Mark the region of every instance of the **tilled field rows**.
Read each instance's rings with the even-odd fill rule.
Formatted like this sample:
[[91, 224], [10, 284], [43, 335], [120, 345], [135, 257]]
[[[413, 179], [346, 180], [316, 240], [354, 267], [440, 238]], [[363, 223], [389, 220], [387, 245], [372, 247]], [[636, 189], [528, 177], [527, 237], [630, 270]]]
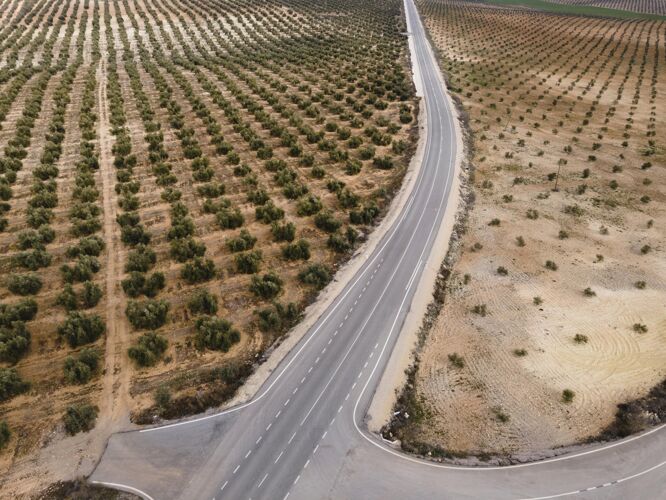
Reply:
[[132, 408], [137, 422], [202, 410], [230, 396], [265, 350], [299, 320], [302, 311], [371, 230], [401, 179], [414, 144], [415, 103], [408, 66], [406, 40], [401, 34], [401, 2], [358, 2], [342, 0], [322, 4], [304, 1], [232, 2], [211, 0], [5, 1], [0, 6], [0, 236], [2, 280], [0, 291], [0, 415], [10, 426], [15, 459], [31, 450], [66, 412], [66, 431], [86, 430], [96, 412], [111, 427]]

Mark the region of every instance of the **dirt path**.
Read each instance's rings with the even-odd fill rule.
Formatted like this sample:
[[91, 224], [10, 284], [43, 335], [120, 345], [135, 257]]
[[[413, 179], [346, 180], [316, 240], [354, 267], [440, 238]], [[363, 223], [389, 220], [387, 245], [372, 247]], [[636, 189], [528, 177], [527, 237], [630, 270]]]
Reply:
[[[115, 176], [112, 153], [113, 137], [110, 130], [108, 102], [106, 94], [107, 90], [107, 81], [106, 60], [102, 57], [97, 74], [99, 115], [98, 130], [100, 154], [100, 170], [102, 185], [104, 217], [103, 221], [104, 239], [107, 245], [106, 252], [106, 342], [105, 369], [102, 383], [103, 391], [100, 400], [100, 420], [98, 426], [98, 432], [105, 436], [110, 432], [117, 430], [129, 422], [129, 393], [131, 368], [125, 352], [130, 343], [130, 333], [124, 315], [125, 300], [119, 289], [119, 284], [123, 269], [123, 257], [116, 225], [117, 202], [114, 187]], [[100, 34], [101, 53], [106, 54], [106, 35]], [[104, 24], [102, 31], [110, 28]]]

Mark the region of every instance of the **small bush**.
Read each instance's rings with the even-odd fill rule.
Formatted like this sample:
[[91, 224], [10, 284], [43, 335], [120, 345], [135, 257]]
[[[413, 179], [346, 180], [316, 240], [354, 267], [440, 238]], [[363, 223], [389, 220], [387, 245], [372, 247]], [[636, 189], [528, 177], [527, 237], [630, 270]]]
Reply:
[[298, 259], [307, 260], [310, 258], [310, 246], [307, 240], [301, 239], [296, 242], [289, 244], [283, 247], [282, 252], [283, 257], [288, 260], [300, 260]]
[[237, 272], [245, 274], [253, 274], [258, 272], [263, 258], [261, 250], [255, 250], [253, 251], [247, 252], [236, 255], [235, 260], [236, 268]]
[[148, 332], [139, 337], [137, 345], [128, 348], [128, 356], [141, 367], [153, 366], [159, 360], [166, 350], [168, 346], [168, 342], [166, 338], [154, 332]]
[[147, 272], [156, 262], [157, 257], [154, 251], [145, 245], [139, 245], [129, 252], [127, 262], [125, 266], [125, 272]]
[[204, 259], [200, 257], [196, 257], [190, 262], [186, 263], [181, 271], [181, 277], [190, 284], [193, 284], [208, 281], [214, 278], [216, 271], [214, 262], [209, 259]]
[[8, 281], [8, 288], [12, 293], [24, 296], [29, 295], [33, 295], [39, 292], [42, 286], [41, 278], [37, 274], [28, 273], [26, 274], [11, 274]]
[[565, 403], [571, 403], [574, 399], [575, 395], [574, 391], [573, 391], [569, 389], [565, 389], [562, 393], [562, 401]]
[[558, 268], [557, 264], [553, 261], [551, 260], [547, 260], [545, 264], [545, 267], [550, 270], [552, 271], [556, 271]]
[[172, 258], [179, 262], [184, 262], [197, 257], [202, 257], [206, 251], [206, 247], [202, 242], [198, 242], [191, 238], [185, 238], [176, 240], [170, 242], [170, 254]]
[[0, 367], [0, 403], [8, 400], [15, 396], [27, 391], [31, 387], [29, 383], [25, 382], [14, 368], [4, 368]]
[[66, 411], [63, 418], [65, 429], [69, 435], [74, 435], [80, 432], [89, 432], [95, 425], [98, 412], [98, 408], [89, 404], [83, 403], [67, 407]]
[[275, 272], [270, 272], [260, 277], [257, 275], [253, 276], [250, 286], [250, 290], [258, 297], [264, 299], [270, 299], [275, 297], [282, 291], [283, 281]]
[[479, 305], [475, 305], [472, 309], [472, 312], [481, 316], [484, 317], [487, 315], [487, 306], [484, 304], [477, 304]]
[[226, 244], [231, 252], [240, 252], [252, 249], [256, 243], [257, 238], [253, 236], [246, 230], [242, 229], [238, 237], [227, 240]]
[[297, 305], [293, 303], [289, 303], [285, 305], [279, 303], [275, 303], [270, 307], [266, 308], [256, 312], [258, 319], [258, 327], [263, 332], [281, 333], [287, 330], [296, 323], [297, 323], [300, 317], [300, 311]]
[[271, 231], [273, 236], [276, 241], [285, 241], [290, 242], [294, 240], [296, 231], [296, 226], [292, 222], [288, 222], [280, 224], [274, 221], [271, 226]]
[[465, 364], [464, 360], [461, 356], [456, 353], [453, 353], [448, 355], [448, 359], [450, 363], [453, 367], [461, 369], [465, 366]]
[[217, 297], [205, 289], [199, 289], [194, 292], [188, 303], [188, 307], [191, 313], [196, 315], [201, 314], [214, 315], [218, 309], [218, 304]]
[[268, 224], [279, 220], [284, 218], [284, 210], [276, 206], [272, 201], [267, 201], [264, 205], [256, 207], [255, 211], [256, 219], [261, 222]]
[[105, 326], [103, 321], [98, 315], [88, 315], [78, 312], [69, 312], [63, 324], [58, 327], [58, 334], [66, 340], [70, 347], [74, 348], [86, 344], [94, 342], [105, 332]]
[[139, 301], [133, 300], [128, 303], [125, 313], [133, 327], [139, 329], [155, 329], [160, 327], [165, 323], [169, 309], [169, 304], [163, 300], [148, 299], [143, 301]]
[[322, 289], [327, 285], [331, 278], [330, 270], [325, 266], [321, 264], [312, 264], [299, 273], [298, 277], [301, 282], [305, 284], [314, 286], [317, 289]]
[[585, 290], [584, 288], [583, 294], [588, 297], [591, 297], [596, 296], [596, 292], [589, 287], [588, 286]]
[[219, 350], [226, 352], [230, 349], [232, 345], [240, 341], [240, 332], [232, 326], [230, 322], [221, 318], [213, 317], [201, 317], [196, 322], [196, 330], [197, 332], [195, 341], [198, 348], [203, 349]]
[[154, 393], [153, 397], [156, 405], [162, 411], [166, 409], [171, 401], [171, 393], [169, 389], [166, 385], [160, 385]]
[[647, 333], [648, 329], [649, 328], [645, 325], [640, 323], [635, 323], [632, 328], [633, 328], [634, 331], [638, 333]]
[[86, 348], [81, 351], [77, 357], [69, 356], [65, 359], [64, 366], [64, 372], [65, 380], [70, 384], [84, 384], [91, 380], [98, 368], [100, 356], [100, 352], [96, 349], [90, 348]]
[[11, 432], [7, 423], [5, 419], [0, 422], [0, 450], [4, 449], [10, 441], [11, 436]]
[[523, 348], [518, 348], [520, 349], [514, 349], [513, 354], [518, 357], [523, 357], [527, 355], [527, 351]]
[[588, 339], [589, 340], [587, 336], [583, 334], [576, 334], [574, 337], [574, 342], [578, 344], [583, 344], [588, 343]]

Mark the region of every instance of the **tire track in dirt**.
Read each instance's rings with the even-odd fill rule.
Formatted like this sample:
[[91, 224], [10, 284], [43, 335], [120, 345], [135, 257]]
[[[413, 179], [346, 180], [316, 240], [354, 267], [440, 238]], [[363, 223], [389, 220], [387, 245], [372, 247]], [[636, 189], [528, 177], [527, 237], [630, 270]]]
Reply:
[[[112, 432], [129, 423], [129, 393], [131, 368], [124, 354], [130, 343], [130, 332], [123, 315], [125, 300], [119, 290], [119, 283], [123, 270], [123, 256], [116, 226], [117, 203], [116, 194], [114, 189], [115, 179], [112, 150], [113, 142], [110, 126], [107, 93], [107, 63], [103, 56], [100, 61], [97, 75], [98, 87], [98, 107], [99, 111], [98, 129], [100, 156], [100, 173], [102, 182], [103, 204], [103, 223], [104, 239], [107, 245], [105, 266], [106, 270], [106, 339], [105, 368], [102, 384], [102, 395], [100, 401], [100, 421], [99, 428], [107, 432]], [[106, 54], [106, 38], [103, 33], [110, 28], [102, 22], [100, 38], [101, 53]]]

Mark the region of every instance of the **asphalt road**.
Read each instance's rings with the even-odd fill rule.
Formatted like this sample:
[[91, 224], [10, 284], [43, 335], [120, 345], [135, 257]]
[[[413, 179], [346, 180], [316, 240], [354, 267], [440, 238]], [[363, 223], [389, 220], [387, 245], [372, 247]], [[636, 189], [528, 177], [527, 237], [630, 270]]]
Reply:
[[663, 429], [607, 447], [588, 448], [575, 454], [527, 465], [498, 468], [470, 468], [448, 467], [422, 461], [399, 453], [367, 432], [363, 419], [409, 309], [422, 269], [435, 241], [451, 189], [456, 153], [456, 139], [452, 113], [441, 82], [439, 71], [412, 0], [406, 0], [408, 29], [413, 37], [413, 58], [419, 70], [428, 124], [424, 160], [414, 187], [401, 215], [341, 294], [271, 375], [252, 401], [225, 412], [148, 430], [115, 434], [90, 479], [154, 499], [208, 499], [425, 498], [555, 498], [578, 494], [583, 498], [610, 498], [655, 499], [666, 498], [666, 433]]

